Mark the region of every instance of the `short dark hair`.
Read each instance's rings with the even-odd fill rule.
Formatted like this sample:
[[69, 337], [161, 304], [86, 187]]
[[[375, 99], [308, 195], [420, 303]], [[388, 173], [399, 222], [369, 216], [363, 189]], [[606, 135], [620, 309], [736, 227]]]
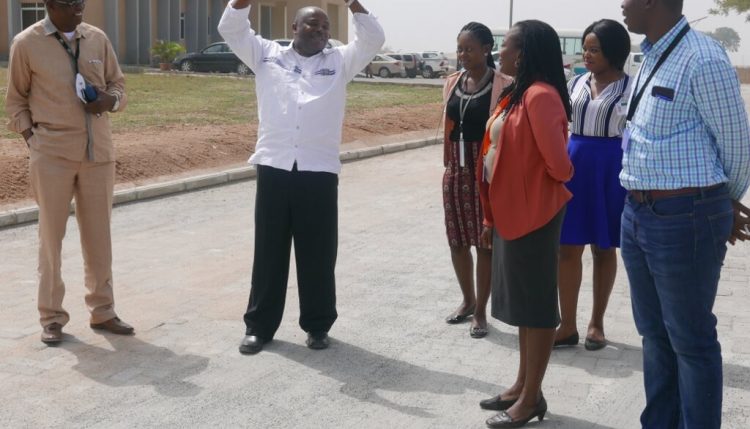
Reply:
[[664, 3], [667, 8], [674, 12], [679, 12], [681, 13], [683, 9], [683, 0], [663, 0]]
[[[466, 32], [470, 33], [482, 46], [489, 45], [491, 51], [494, 47], [495, 42], [491, 30], [486, 25], [476, 22], [470, 22], [461, 29], [460, 34]], [[491, 55], [487, 55], [487, 65], [494, 69], [495, 65]]]
[[[563, 105], [565, 109], [567, 118], [571, 119], [571, 105], [565, 77], [559, 36], [551, 26], [541, 21], [535, 20], [518, 21], [511, 29], [517, 31], [518, 37], [518, 48], [520, 52], [518, 72], [512, 84], [504, 89], [500, 97], [510, 95], [510, 99], [505, 111], [509, 111], [520, 102], [526, 90], [534, 83], [538, 81], [544, 82], [554, 87], [560, 96]], [[506, 44], [508, 39], [506, 34]]]
[[611, 65], [621, 71], [622, 71], [631, 49], [631, 42], [628, 32], [623, 25], [616, 21], [608, 19], [602, 19], [593, 23], [585, 29], [582, 38], [582, 44], [588, 35], [593, 33], [599, 41], [601, 47], [602, 53]]

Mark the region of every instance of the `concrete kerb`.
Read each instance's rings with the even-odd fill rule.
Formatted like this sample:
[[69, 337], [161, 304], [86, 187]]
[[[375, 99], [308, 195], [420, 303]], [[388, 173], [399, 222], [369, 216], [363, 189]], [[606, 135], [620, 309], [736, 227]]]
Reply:
[[[252, 166], [234, 168], [220, 172], [195, 176], [182, 179], [124, 189], [114, 193], [113, 205], [118, 205], [156, 198], [242, 181], [255, 179], [257, 170]], [[392, 153], [419, 148], [439, 143], [440, 139], [428, 138], [340, 152], [340, 159], [342, 163], [346, 163]], [[23, 208], [0, 212], [0, 229], [38, 221], [38, 206], [31, 206]], [[71, 205], [72, 212], [75, 205]]]

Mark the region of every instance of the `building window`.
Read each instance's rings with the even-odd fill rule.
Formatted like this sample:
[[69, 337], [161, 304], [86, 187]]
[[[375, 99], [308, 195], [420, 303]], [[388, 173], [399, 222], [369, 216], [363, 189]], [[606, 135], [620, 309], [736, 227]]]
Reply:
[[23, 3], [21, 8], [22, 20], [22, 26], [24, 29], [43, 19], [44, 19], [46, 12], [45, 7], [43, 2], [37, 2], [35, 3]]
[[185, 39], [185, 13], [183, 12], [181, 13], [180, 14], [180, 39]]
[[261, 5], [260, 10], [260, 35], [265, 39], [272, 39], [272, 6], [265, 6]]

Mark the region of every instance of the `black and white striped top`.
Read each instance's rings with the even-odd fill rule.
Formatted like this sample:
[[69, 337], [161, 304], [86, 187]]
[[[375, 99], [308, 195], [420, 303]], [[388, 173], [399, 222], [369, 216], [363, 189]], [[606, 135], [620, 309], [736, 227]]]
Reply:
[[590, 80], [591, 73], [589, 72], [575, 77], [568, 82], [568, 90], [571, 98], [572, 114], [572, 121], [570, 129], [573, 134], [594, 137], [617, 137], [621, 136], [624, 128], [627, 114], [627, 105], [632, 85], [632, 80], [627, 74], [621, 79], [611, 83], [598, 95], [596, 99], [592, 99]]

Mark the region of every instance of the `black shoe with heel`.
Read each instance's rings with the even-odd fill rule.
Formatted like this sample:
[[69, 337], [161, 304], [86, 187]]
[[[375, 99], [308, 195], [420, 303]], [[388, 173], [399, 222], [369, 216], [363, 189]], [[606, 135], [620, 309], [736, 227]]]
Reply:
[[502, 428], [519, 428], [525, 426], [530, 421], [537, 417], [541, 421], [543, 420], [547, 411], [547, 404], [543, 395], [532, 413], [528, 416], [526, 418], [514, 420], [506, 411], [502, 411], [496, 415], [486, 420], [486, 426], [493, 429]]
[[516, 402], [518, 398], [508, 399], [503, 400], [500, 393], [492, 398], [481, 400], [479, 404], [482, 409], [497, 411], [501, 411], [506, 410], [512, 406]]

